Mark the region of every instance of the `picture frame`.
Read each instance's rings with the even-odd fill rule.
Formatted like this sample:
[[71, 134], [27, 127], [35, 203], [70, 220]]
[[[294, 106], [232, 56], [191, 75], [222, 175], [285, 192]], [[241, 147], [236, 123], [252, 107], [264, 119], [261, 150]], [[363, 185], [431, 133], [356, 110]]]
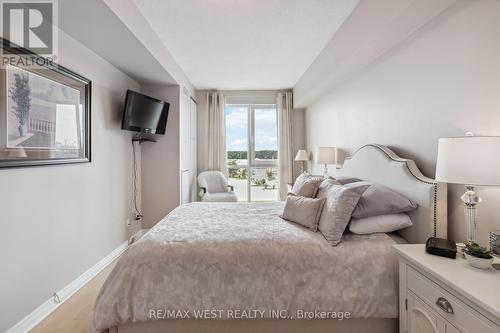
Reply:
[[14, 64], [3, 63], [0, 69], [0, 168], [20, 167], [91, 162], [91, 91], [92, 81], [60, 65], [50, 62], [37, 60], [43, 58], [26, 49], [10, 48], [4, 39], [0, 37], [0, 51], [4, 54], [12, 55], [19, 59], [29, 59], [31, 64], [36, 63], [36, 66], [23, 65], [23, 61], [18, 61]]

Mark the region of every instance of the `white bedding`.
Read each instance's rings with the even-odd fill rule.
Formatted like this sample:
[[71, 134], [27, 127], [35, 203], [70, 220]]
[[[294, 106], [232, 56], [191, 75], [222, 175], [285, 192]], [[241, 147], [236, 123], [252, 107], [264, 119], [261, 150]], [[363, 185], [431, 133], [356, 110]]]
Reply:
[[390, 247], [397, 242], [386, 234], [360, 235], [346, 234], [338, 246], [332, 247], [319, 232], [314, 233], [305, 228], [281, 219], [283, 203], [193, 203], [181, 206], [173, 211], [140, 240], [125, 252], [101, 289], [95, 306], [92, 323], [95, 332], [129, 322], [153, 320], [160, 311], [189, 313], [192, 320], [196, 310], [221, 310], [215, 319], [228, 319], [233, 310], [259, 310], [258, 316], [269, 318], [273, 309], [294, 319], [300, 311], [344, 311], [357, 318], [394, 318], [398, 317], [397, 260]]

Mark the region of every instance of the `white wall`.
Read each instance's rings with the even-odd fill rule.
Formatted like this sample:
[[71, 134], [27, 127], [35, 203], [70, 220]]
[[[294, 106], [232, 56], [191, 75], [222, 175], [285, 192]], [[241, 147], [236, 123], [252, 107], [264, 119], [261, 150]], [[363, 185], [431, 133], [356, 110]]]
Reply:
[[92, 80], [92, 163], [56, 166], [35, 167], [12, 169], [0, 169], [0, 223], [2, 234], [0, 245], [1, 278], [0, 289], [0, 331], [3, 332], [51, 297], [52, 293], [61, 289], [116, 248], [127, 239], [126, 219], [132, 214], [132, 171], [133, 159], [130, 132], [120, 130], [124, 99], [127, 88], [140, 90], [138, 84], [78, 42], [60, 32], [59, 62], [68, 68]]
[[[292, 142], [293, 150], [292, 158], [295, 158], [295, 156], [300, 149], [307, 149], [306, 142], [306, 136], [305, 119], [306, 109], [294, 109], [293, 118], [293, 138]], [[294, 179], [300, 175], [302, 164], [302, 162], [294, 162]], [[304, 168], [308, 165], [304, 164]]]
[[[463, 3], [442, 15], [415, 34], [376, 63], [332, 91], [309, 107], [306, 113], [306, 128], [309, 150], [319, 145], [335, 145], [350, 152], [367, 143], [378, 143], [390, 146], [401, 156], [414, 159], [426, 175], [433, 177], [435, 173], [438, 137], [459, 136], [470, 130], [479, 135], [500, 135], [500, 45], [498, 39], [500, 28], [500, 1], [476, 1]], [[500, 229], [500, 222], [496, 208], [500, 199], [500, 188], [481, 188], [478, 193], [484, 198], [479, 207], [478, 238], [486, 246], [489, 230]], [[452, 185], [449, 192], [449, 239], [465, 240], [465, 226], [462, 204], [459, 198], [464, 190], [462, 186]], [[315, 171], [321, 173], [321, 167], [315, 165]]]
[[180, 135], [179, 128], [180, 122], [179, 115], [180, 91], [179, 86], [143, 86], [143, 93], [161, 100], [167, 101], [170, 105], [166, 133], [165, 135], [155, 135], [156, 143], [147, 142], [142, 144], [142, 185], [143, 213], [144, 217], [143, 228], [151, 228], [172, 210], [180, 204], [180, 150], [179, 145]]

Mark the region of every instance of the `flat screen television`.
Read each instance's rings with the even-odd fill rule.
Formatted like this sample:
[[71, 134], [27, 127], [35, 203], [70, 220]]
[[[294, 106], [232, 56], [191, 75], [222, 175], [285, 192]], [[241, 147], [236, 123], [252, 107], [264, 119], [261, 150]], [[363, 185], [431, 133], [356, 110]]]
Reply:
[[127, 130], [145, 133], [156, 134], [165, 134], [169, 108], [169, 103], [162, 101], [140, 93], [131, 90], [127, 90], [126, 99], [122, 122], [122, 129]]

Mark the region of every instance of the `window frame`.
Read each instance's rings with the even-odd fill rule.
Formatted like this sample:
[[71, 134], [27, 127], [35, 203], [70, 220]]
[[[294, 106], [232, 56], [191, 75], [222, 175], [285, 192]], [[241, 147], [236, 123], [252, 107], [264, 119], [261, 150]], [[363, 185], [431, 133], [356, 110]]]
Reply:
[[[279, 150], [279, 146], [277, 147], [278, 155], [278, 159], [266, 160], [256, 160], [255, 155], [255, 109], [271, 109], [275, 110], [276, 118], [276, 136], [278, 139], [278, 119], [277, 104], [271, 104], [235, 103], [225, 104], [225, 107], [247, 107], [247, 161], [246, 165], [239, 165], [234, 167], [227, 165], [227, 169], [235, 169], [246, 168], [247, 172], [247, 202], [252, 202], [252, 198], [251, 194], [252, 190], [251, 186], [252, 182], [252, 169], [275, 168], [278, 172]], [[227, 148], [226, 150], [226, 159], [227, 157]]]
[[[268, 160], [256, 160], [255, 155], [255, 109], [271, 109], [275, 110], [276, 118], [276, 124], [278, 126], [277, 117], [277, 110], [276, 105], [268, 104], [248, 104], [249, 116], [249, 127], [248, 132], [249, 158], [248, 160], [250, 165], [255, 166], [267, 167], [278, 166], [278, 159]], [[276, 138], [278, 136], [278, 129], [276, 125]], [[279, 147], [277, 147], [278, 155], [279, 153]]]

